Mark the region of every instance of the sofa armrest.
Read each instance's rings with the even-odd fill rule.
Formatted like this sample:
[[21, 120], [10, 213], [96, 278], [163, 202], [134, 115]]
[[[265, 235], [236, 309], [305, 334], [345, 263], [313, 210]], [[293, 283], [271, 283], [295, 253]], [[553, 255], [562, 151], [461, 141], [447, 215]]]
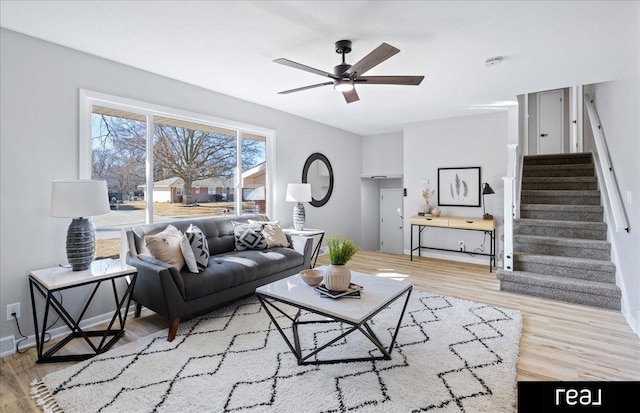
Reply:
[[130, 265], [136, 267], [138, 273], [133, 294], [133, 299], [138, 303], [172, 320], [174, 315], [171, 309], [172, 303], [183, 301], [185, 290], [184, 284], [181, 276], [177, 269], [162, 261], [156, 259], [150, 256], [140, 255], [137, 257], [132, 257], [128, 252], [126, 261]]
[[291, 248], [303, 254], [304, 258], [304, 268], [311, 268], [311, 261], [313, 253], [313, 249], [314, 237], [297, 236], [299, 235], [291, 236], [287, 235], [290, 240]]

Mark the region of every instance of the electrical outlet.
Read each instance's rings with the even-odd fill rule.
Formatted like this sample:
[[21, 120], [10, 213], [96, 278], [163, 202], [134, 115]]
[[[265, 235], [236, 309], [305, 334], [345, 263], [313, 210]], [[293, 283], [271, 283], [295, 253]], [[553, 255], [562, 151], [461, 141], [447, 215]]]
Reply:
[[465, 250], [465, 246], [464, 241], [459, 241], [458, 246], [460, 252], [464, 252]]
[[15, 313], [15, 317], [19, 319], [21, 315], [21, 307], [20, 309], [21, 304], [19, 303], [13, 303], [15, 304], [11, 304], [7, 305], [7, 321], [9, 321], [13, 320], [13, 315], [11, 314]]

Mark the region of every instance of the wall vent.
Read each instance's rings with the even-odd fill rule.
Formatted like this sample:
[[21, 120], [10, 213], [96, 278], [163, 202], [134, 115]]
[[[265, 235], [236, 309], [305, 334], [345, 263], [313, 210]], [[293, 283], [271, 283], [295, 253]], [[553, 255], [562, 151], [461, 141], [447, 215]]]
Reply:
[[12, 354], [16, 352], [14, 335], [11, 335], [0, 339], [0, 357]]

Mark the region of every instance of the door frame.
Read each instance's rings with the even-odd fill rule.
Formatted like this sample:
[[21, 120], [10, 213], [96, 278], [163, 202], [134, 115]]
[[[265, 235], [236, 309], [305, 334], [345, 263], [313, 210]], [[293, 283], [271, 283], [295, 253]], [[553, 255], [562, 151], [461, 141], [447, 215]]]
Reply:
[[562, 103], [560, 112], [561, 118], [561, 128], [560, 132], [561, 150], [560, 154], [565, 152], [565, 113], [564, 106], [566, 103], [564, 100], [564, 89], [561, 88], [537, 93], [536, 97], [537, 113], [536, 136], [536, 150], [537, 154], [540, 154], [540, 133], [540, 116], [541, 112], [540, 107], [540, 99], [541, 95], [549, 94], [554, 93], [560, 93], [562, 98], [561, 103]]

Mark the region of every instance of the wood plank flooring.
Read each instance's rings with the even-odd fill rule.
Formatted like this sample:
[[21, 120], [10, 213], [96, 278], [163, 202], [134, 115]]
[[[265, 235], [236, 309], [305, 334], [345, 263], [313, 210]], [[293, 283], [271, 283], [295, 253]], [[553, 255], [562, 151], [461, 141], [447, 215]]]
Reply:
[[[415, 257], [412, 263], [407, 255], [395, 255], [361, 251], [349, 263], [350, 269], [370, 274], [391, 273], [412, 283], [415, 289], [522, 311], [524, 319], [518, 366], [518, 380], [559, 380], [564, 381], [607, 380], [611, 381], [640, 380], [640, 338], [633, 333], [620, 312], [503, 292], [499, 290], [499, 283], [494, 273], [489, 273], [487, 266]], [[23, 353], [0, 358], [0, 412], [40, 412], [29, 396], [29, 382], [35, 378], [41, 379], [47, 373], [70, 366], [71, 363], [36, 364], [36, 351], [32, 348]], [[144, 310], [140, 319], [130, 318], [127, 322], [127, 333], [115, 346], [123, 345], [168, 326], [162, 319], [148, 310]], [[317, 265], [328, 263], [327, 256], [320, 256]]]

